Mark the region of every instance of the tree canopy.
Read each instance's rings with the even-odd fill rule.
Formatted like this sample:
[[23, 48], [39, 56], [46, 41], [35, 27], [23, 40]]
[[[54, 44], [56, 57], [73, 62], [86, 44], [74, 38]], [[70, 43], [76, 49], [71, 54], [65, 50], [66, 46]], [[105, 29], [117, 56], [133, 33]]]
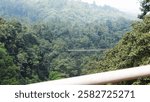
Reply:
[[143, 18], [146, 14], [150, 12], [150, 0], [142, 0], [141, 3], [141, 8], [140, 8], [142, 12], [143, 13], [138, 16], [140, 19], [144, 19]]
[[[95, 4], [90, 4], [84, 3], [79, 0], [46, 0], [42, 1], [38, 0], [28, 0], [33, 3], [30, 3], [25, 0], [1, 0], [0, 9], [0, 29], [0, 84], [26, 84], [49, 80], [52, 80], [76, 76], [92, 73], [125, 68], [143, 65], [150, 63], [150, 42], [150, 38], [149, 34], [150, 24], [149, 7], [143, 7], [143, 19], [138, 21], [133, 22], [126, 14], [118, 10], [108, 6], [98, 6]], [[149, 78], [145, 78], [121, 83], [125, 84], [149, 84]], [[149, 1], [145, 0], [142, 5], [148, 5]]]

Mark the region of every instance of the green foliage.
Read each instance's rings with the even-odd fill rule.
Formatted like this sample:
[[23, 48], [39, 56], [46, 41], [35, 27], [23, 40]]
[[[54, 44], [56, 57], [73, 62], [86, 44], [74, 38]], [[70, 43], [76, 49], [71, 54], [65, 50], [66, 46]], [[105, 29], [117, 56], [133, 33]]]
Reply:
[[[85, 50], [92, 49], [109, 49], [113, 47], [120, 40], [124, 33], [130, 30], [130, 26], [131, 22], [126, 15], [126, 14], [121, 12], [116, 9], [106, 6], [102, 7], [97, 5], [84, 3], [80, 1], [61, 0], [47, 0], [43, 1], [35, 0], [20, 0], [22, 1], [14, 0], [1, 0], [0, 7], [0, 15], [6, 19], [0, 18], [0, 43], [2, 43], [2, 47], [0, 47], [1, 64], [0, 68], [2, 69], [0, 73], [2, 72], [4, 76], [1, 79], [2, 84], [26, 84], [38, 82], [63, 78], [77, 76], [89, 73], [97, 71], [99, 65], [104, 65], [99, 62], [102, 58], [104, 51], [92, 52], [71, 52], [67, 50], [74, 49], [81, 49]], [[143, 27], [143, 31], [150, 29], [142, 26], [149, 22], [146, 20], [144, 24], [140, 27]], [[14, 18], [18, 20], [10, 20], [7, 18]], [[131, 56], [137, 53], [139, 52], [134, 52]], [[101, 69], [101, 71], [105, 71], [105, 69]], [[145, 35], [144, 39], [148, 35]], [[145, 41], [141, 42], [145, 44]], [[4, 66], [6, 70], [3, 69]], [[11, 80], [6, 80], [8, 78]], [[9, 75], [5, 74], [8, 73]]]
[[[112, 18], [116, 19], [114, 18], [122, 17], [129, 18], [128, 15], [122, 13], [115, 9], [108, 6], [100, 7], [102, 6], [98, 7], [97, 5], [90, 5], [86, 3], [84, 3], [79, 0], [42, 0], [44, 1], [38, 0], [0, 0], [0, 14], [1, 16], [9, 18], [10, 17], [14, 17], [21, 20], [21, 21], [25, 21], [24, 19], [28, 20], [30, 22], [37, 22], [37, 21], [41, 22], [45, 21], [46, 22], [50, 20], [50, 18], [52, 22], [59, 21], [59, 18], [63, 19], [61, 20], [68, 19], [68, 21], [73, 21], [73, 22], [75, 21], [74, 17], [82, 22], [89, 21], [89, 24], [92, 18], [93, 22], [95, 19], [96, 21], [98, 17], [100, 18], [104, 18], [100, 20], [108, 20], [107, 19], [108, 17], [112, 19]], [[107, 17], [106, 19], [105, 18], [105, 17]], [[115, 11], [115, 15], [114, 13]], [[82, 16], [82, 20], [81, 18]]]
[[57, 80], [58, 79], [65, 78], [65, 74], [62, 73], [57, 71], [52, 71], [49, 75], [49, 79], [52, 80]]
[[[150, 27], [150, 15], [147, 15], [143, 21], [139, 21], [133, 24], [133, 28], [132, 31], [124, 35], [123, 37], [115, 47], [107, 52], [104, 59], [103, 60], [99, 62], [99, 65], [102, 67], [96, 67], [98, 68], [93, 70], [100, 71], [104, 71], [120, 69], [133, 67], [137, 66], [150, 64], [150, 35], [149, 31]], [[149, 84], [150, 82], [150, 78], [142, 78], [137, 80], [129, 81], [121, 83], [122, 84]], [[103, 68], [108, 68], [104, 70]]]
[[3, 44], [0, 43], [0, 83], [1, 85], [10, 84], [19, 84], [19, 75], [18, 71], [19, 73], [19, 69], [14, 63], [12, 57], [7, 54], [9, 53], [7, 53], [5, 48], [4, 48]]
[[150, 0], [142, 0], [141, 3], [141, 8], [142, 14], [138, 16], [138, 18], [143, 19], [145, 15], [149, 12], [150, 12]]

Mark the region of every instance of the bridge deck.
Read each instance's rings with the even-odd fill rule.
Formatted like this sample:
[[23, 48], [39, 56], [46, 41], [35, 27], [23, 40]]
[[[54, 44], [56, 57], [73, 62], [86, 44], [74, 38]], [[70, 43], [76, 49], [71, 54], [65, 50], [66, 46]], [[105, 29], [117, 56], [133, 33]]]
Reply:
[[107, 49], [70, 49], [66, 51], [70, 52], [96, 52], [105, 51]]

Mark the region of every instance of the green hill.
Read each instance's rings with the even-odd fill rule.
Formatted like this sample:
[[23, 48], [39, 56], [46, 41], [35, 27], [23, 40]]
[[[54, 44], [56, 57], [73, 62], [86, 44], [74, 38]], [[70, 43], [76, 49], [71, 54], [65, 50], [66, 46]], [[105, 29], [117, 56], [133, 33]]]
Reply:
[[[96, 66], [101, 66], [93, 70], [92, 69], [88, 72], [91, 72], [91, 70], [94, 72], [104, 71], [115, 70], [120, 69], [127, 68], [144, 65], [150, 64], [150, 15], [147, 15], [142, 21], [138, 21], [132, 24], [132, 31], [129, 32], [123, 36], [123, 37], [116, 46], [107, 52], [106, 53], [104, 59], [98, 62]], [[119, 83], [122, 84], [150, 84], [150, 78], [140, 78], [137, 80], [130, 81]]]
[[[102, 72], [112, 70], [120, 69], [137, 66], [149, 64], [150, 62], [150, 35], [149, 31], [150, 27], [150, 16], [144, 17], [146, 18], [133, 23], [129, 16], [122, 12], [118, 10], [108, 6], [98, 6], [94, 4], [89, 4], [82, 2], [79, 0], [11, 0], [0, 0], [0, 45], [0, 84], [26, 84], [43, 81], [52, 80], [82, 75], [97, 72]], [[149, 84], [149, 78], [144, 78], [136, 80], [118, 83], [119, 84]], [[105, 54], [104, 50], [108, 50]], [[130, 28], [132, 23], [132, 29]]]

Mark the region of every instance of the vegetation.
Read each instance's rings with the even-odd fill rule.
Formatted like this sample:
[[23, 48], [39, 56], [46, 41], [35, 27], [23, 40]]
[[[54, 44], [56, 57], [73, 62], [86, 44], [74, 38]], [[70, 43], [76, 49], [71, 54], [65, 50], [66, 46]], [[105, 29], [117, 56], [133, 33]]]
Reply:
[[[132, 24], [132, 31], [126, 33], [116, 46], [105, 53], [105, 57], [100, 61], [95, 63], [97, 63], [96, 67], [94, 64], [95, 69], [89, 69], [88, 72], [84, 72], [87, 73], [96, 72], [113, 70], [126, 68], [135, 67], [137, 66], [150, 64], [150, 15], [148, 14], [149, 10], [145, 8], [145, 9], [147, 13], [143, 15], [142, 13], [142, 17], [143, 16], [141, 21], [137, 21]], [[122, 82], [118, 84], [150, 84], [150, 78], [148, 77], [144, 78], [140, 78], [136, 80]], [[150, 1], [143, 1], [142, 4], [143, 6], [143, 2], [147, 2], [145, 3], [149, 5]], [[103, 69], [103, 68], [107, 68], [108, 69]]]
[[143, 19], [143, 18], [150, 10], [150, 0], [142, 0], [141, 3], [141, 8], [142, 14], [138, 16], [138, 18]]
[[[96, 72], [100, 72], [130, 67], [137, 66], [150, 63], [150, 41], [149, 31], [150, 27], [150, 16], [143, 16], [143, 20], [132, 23], [132, 22], [125, 13], [123, 13], [116, 9], [112, 8], [108, 6], [98, 6], [94, 4], [90, 4], [84, 3], [80, 1], [60, 0], [47, 0], [43, 1], [37, 0], [30, 0], [32, 4], [24, 0], [19, 1], [15, 0], [1, 0], [0, 9], [0, 16], [1, 14], [0, 23], [0, 84], [26, 84], [48, 80], [52, 80], [69, 77], [77, 76]], [[147, 84], [150, 82], [148, 77], [143, 79], [141, 79], [128, 82], [123, 82], [119, 84]], [[88, 52], [80, 51], [69, 51], [74, 49], [84, 50], [97, 49], [100, 51], [86, 51]], [[108, 50], [105, 54], [104, 50]], [[132, 24], [132, 31], [130, 26]], [[122, 35], [127, 32], [127, 34]], [[15, 19], [8, 19], [13, 18]]]

